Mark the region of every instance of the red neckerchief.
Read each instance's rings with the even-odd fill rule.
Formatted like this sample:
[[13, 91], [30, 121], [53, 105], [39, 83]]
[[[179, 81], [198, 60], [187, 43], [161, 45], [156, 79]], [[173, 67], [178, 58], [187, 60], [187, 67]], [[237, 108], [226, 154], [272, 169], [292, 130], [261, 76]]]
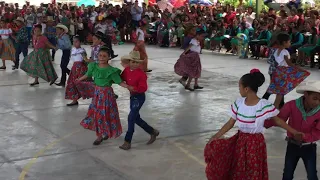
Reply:
[[60, 39], [61, 39], [63, 35], [67, 34], [64, 32], [57, 37]]
[[35, 48], [36, 48], [38, 44], [39, 40], [39, 38], [43, 35], [41, 35], [39, 36], [35, 38], [34, 37], [33, 44]]

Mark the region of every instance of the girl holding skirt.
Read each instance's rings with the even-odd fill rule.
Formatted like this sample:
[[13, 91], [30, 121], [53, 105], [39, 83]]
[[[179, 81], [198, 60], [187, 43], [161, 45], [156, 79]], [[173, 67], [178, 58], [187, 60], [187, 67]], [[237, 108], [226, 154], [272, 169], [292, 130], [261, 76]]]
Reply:
[[307, 71], [298, 66], [295, 66], [290, 60], [290, 54], [286, 48], [289, 48], [291, 44], [290, 41], [290, 37], [288, 34], [282, 33], [277, 36], [277, 38], [279, 45], [278, 49], [274, 52], [274, 56], [276, 63], [277, 61], [277, 66], [275, 70], [272, 75], [271, 81], [269, 86], [267, 92], [271, 94], [276, 94], [276, 98], [274, 103], [275, 107], [279, 109], [280, 104], [283, 97], [291, 91], [297, 86], [306, 78], [311, 74]]
[[76, 80], [81, 77], [85, 75], [87, 71], [87, 64], [84, 60], [86, 53], [85, 49], [81, 47], [80, 42], [80, 37], [76, 35], [73, 39], [73, 44], [74, 46], [71, 51], [71, 60], [74, 62], [67, 82], [66, 90], [65, 95], [65, 99], [69, 99], [73, 101], [66, 106], [73, 106], [78, 105], [78, 99], [83, 98], [83, 99], [87, 99], [92, 97], [94, 92], [94, 86], [92, 82], [93, 81], [84, 81], [76, 84]]
[[46, 36], [42, 35], [42, 27], [40, 24], [34, 26], [34, 30], [33, 41], [34, 51], [32, 51], [29, 55], [25, 57], [21, 65], [21, 69], [24, 71], [30, 76], [35, 78], [35, 81], [29, 86], [34, 86], [39, 84], [38, 78], [40, 77], [41, 78], [48, 82], [50, 82], [51, 86], [56, 80], [58, 78], [52, 63], [52, 58], [51, 56], [48, 48], [54, 49], [57, 50], [57, 48], [51, 44], [48, 40]]
[[[199, 32], [198, 30], [196, 37], [191, 40], [189, 44], [189, 46], [182, 54], [174, 66], [174, 70], [176, 74], [177, 74], [183, 77], [178, 81], [185, 87], [186, 90], [193, 91], [196, 89], [202, 89], [204, 88], [198, 85], [198, 79], [201, 75], [201, 66], [200, 57], [199, 55], [201, 51], [201, 47], [200, 42], [204, 40], [205, 34], [204, 30], [200, 30]], [[195, 79], [194, 88], [191, 88], [190, 85], [193, 78]], [[187, 80], [185, 77], [188, 77], [188, 82]]]
[[111, 67], [108, 63], [110, 59], [110, 49], [104, 46], [100, 48], [98, 55], [98, 63], [92, 61], [88, 66], [88, 70], [86, 74], [77, 80], [80, 82], [88, 78], [93, 77], [95, 86], [94, 94], [86, 117], [80, 123], [84, 128], [96, 131], [97, 138], [93, 144], [97, 145], [101, 144], [103, 140], [107, 140], [109, 138], [116, 138], [121, 135], [122, 131], [116, 99], [114, 95], [113, 88], [111, 87], [113, 83], [118, 84], [125, 88], [129, 88], [122, 80], [120, 76], [121, 70], [117, 68]]
[[10, 37], [12, 33], [12, 30], [6, 26], [6, 22], [2, 19], [1, 21], [0, 19], [0, 37], [1, 35], [0, 57], [2, 60], [3, 65], [0, 68], [0, 70], [4, 70], [6, 69], [6, 65], [5, 61], [8, 60], [16, 61], [15, 60], [15, 48], [13, 43]]
[[[230, 111], [231, 117], [227, 123], [212, 137], [205, 147], [204, 152], [205, 162], [207, 163], [206, 172], [208, 180], [241, 180], [245, 179], [252, 180], [268, 180], [268, 170], [266, 144], [263, 134], [264, 126], [264, 121], [272, 118], [276, 123], [280, 127], [287, 130], [295, 136], [304, 135], [292, 128], [279, 118], [277, 116], [279, 112], [271, 103], [264, 99], [260, 99], [257, 95], [258, 88], [264, 83], [265, 79], [264, 75], [257, 69], [253, 69], [251, 72], [242, 76], [239, 82], [239, 90], [242, 97], [237, 99], [231, 106], [231, 110]], [[235, 123], [239, 129], [235, 135], [227, 139], [220, 139], [224, 134], [234, 127]]]

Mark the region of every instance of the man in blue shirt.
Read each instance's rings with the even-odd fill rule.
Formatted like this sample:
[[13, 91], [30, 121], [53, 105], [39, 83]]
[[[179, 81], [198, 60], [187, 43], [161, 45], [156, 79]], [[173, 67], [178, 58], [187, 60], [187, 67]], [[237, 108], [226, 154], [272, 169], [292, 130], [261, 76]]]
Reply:
[[136, 0], [134, 6], [131, 7], [132, 22], [134, 27], [137, 27], [139, 24], [140, 19], [141, 21], [141, 16], [143, 12], [142, 6], [141, 8], [138, 4], [138, 1]]
[[66, 75], [70, 73], [70, 70], [67, 68], [70, 58], [72, 46], [69, 35], [67, 34], [68, 32], [68, 28], [64, 25], [62, 24], [58, 24], [56, 27], [57, 37], [57, 44], [58, 48], [62, 50], [62, 55], [61, 62], [60, 66], [62, 71], [61, 79], [60, 83], [56, 84], [58, 86], [63, 86], [64, 88], [66, 81]]

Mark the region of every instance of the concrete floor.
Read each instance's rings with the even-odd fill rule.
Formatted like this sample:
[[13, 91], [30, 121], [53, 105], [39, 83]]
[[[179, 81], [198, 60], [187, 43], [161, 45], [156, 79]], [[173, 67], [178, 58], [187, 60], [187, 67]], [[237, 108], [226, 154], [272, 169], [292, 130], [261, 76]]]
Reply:
[[[86, 114], [90, 100], [81, 100], [78, 107], [65, 107], [68, 101], [64, 99], [64, 89], [56, 86], [51, 87], [46, 83], [40, 83], [40, 87], [29, 87], [28, 83], [33, 82], [22, 70], [13, 71], [9, 69], [0, 72], [0, 137], [0, 180], [89, 180], [201, 180], [205, 179], [203, 155], [203, 150], [207, 140], [212, 135], [228, 120], [228, 107], [239, 96], [238, 89], [238, 79], [253, 68], [259, 68], [266, 76], [268, 80], [258, 94], [263, 94], [269, 82], [267, 71], [268, 65], [265, 60], [242, 60], [230, 55], [214, 55], [210, 52], [204, 52], [201, 56], [203, 71], [203, 76], [199, 83], [205, 87], [202, 91], [190, 92], [185, 91], [177, 81], [178, 77], [173, 73], [173, 66], [182, 50], [177, 49], [163, 49], [153, 46], [148, 46], [147, 50], [150, 58], [150, 68], [154, 70], [149, 75], [149, 89], [147, 93], [147, 100], [141, 112], [143, 118], [160, 131], [160, 137], [155, 143], [149, 146], [145, 144], [149, 137], [137, 127], [131, 151], [121, 151], [117, 147], [123, 143], [124, 133], [120, 138], [108, 141], [97, 147], [91, 145], [95, 138], [95, 133], [81, 128], [79, 123]], [[267, 141], [269, 170], [271, 180], [281, 179], [285, 149], [284, 132], [276, 127], [265, 132]], [[127, 126], [126, 118], [129, 111], [129, 95], [126, 90], [115, 85], [114, 90], [119, 95], [118, 104], [122, 123], [125, 132]], [[132, 49], [132, 45], [114, 46], [115, 51], [120, 56], [124, 55]], [[295, 179], [306, 180], [306, 174], [301, 161], [295, 173]], [[60, 73], [59, 62], [62, 51], [58, 51], [55, 64], [58, 75]], [[308, 79], [319, 79], [320, 71], [315, 69]], [[286, 97], [286, 101], [297, 98], [298, 94], [292, 92]], [[120, 67], [120, 57], [112, 61], [112, 65]], [[233, 135], [236, 129], [227, 134]], [[9, 61], [7, 67], [12, 67]]]

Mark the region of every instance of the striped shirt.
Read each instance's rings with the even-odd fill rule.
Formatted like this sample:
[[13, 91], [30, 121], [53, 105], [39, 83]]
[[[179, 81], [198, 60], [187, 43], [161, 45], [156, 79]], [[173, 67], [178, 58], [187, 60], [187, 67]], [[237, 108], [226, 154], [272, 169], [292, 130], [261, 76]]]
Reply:
[[258, 133], [262, 133], [264, 129], [264, 124], [265, 120], [267, 120], [278, 115], [279, 114], [279, 110], [277, 110], [273, 104], [268, 101], [264, 99], [260, 99], [260, 100], [256, 105], [252, 106], [248, 106], [244, 103], [246, 98], [238, 98], [231, 106], [230, 114], [232, 119], [236, 120], [236, 125], [238, 126], [239, 130], [245, 133], [249, 133], [253, 134]]
[[12, 30], [10, 29], [0, 29], [0, 33], [1, 39], [8, 39], [11, 34], [12, 34]]

